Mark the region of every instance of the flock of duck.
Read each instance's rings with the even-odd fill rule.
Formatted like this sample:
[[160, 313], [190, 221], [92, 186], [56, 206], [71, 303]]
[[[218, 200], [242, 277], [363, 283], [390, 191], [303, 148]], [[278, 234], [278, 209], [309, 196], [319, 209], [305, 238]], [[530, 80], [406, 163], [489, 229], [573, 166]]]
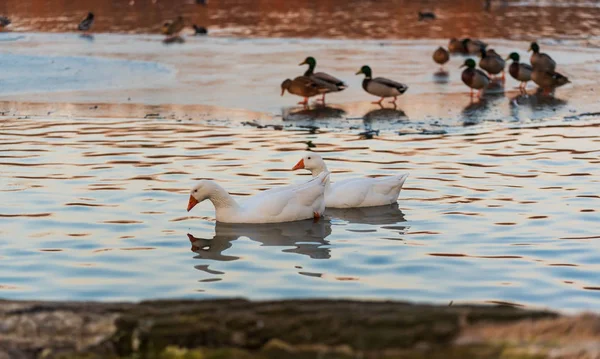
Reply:
[[199, 203], [205, 200], [210, 200], [215, 208], [217, 222], [228, 223], [275, 223], [296, 221], [322, 217], [327, 208], [349, 208], [372, 207], [392, 204], [396, 203], [403, 185], [409, 174], [403, 173], [398, 175], [378, 178], [352, 178], [333, 183], [330, 182], [330, 173], [322, 157], [314, 153], [308, 153], [291, 169], [295, 170], [304, 169], [310, 171], [313, 178], [307, 182], [269, 189], [250, 197], [245, 197], [242, 201], [238, 202], [222, 187], [212, 180], [201, 180], [191, 191], [187, 208], [188, 212]]
[[493, 49], [489, 48], [487, 44], [479, 40], [472, 40], [468, 38], [461, 40], [454, 38], [449, 41], [448, 51], [440, 46], [433, 54], [434, 61], [442, 66], [449, 61], [451, 53], [465, 55], [480, 55], [479, 66], [481, 70], [477, 69], [475, 60], [471, 58], [467, 59], [461, 67], [466, 67], [461, 76], [462, 80], [471, 90], [471, 98], [474, 90], [479, 90], [478, 97], [482, 95], [484, 90], [501, 74], [501, 83], [505, 82], [505, 69], [506, 61], [513, 60], [508, 69], [511, 76], [521, 83], [519, 89], [525, 93], [528, 81], [532, 81], [542, 89], [544, 95], [549, 95], [557, 88], [570, 82], [568, 78], [556, 71], [556, 62], [548, 54], [540, 52], [540, 48], [537, 42], [532, 42], [528, 51], [531, 51], [530, 64], [520, 62], [520, 55], [516, 52], [510, 53], [506, 59], [501, 56]]
[[[478, 98], [482, 96], [484, 91], [494, 82], [505, 83], [505, 73], [506, 61], [513, 60], [508, 69], [510, 75], [520, 83], [519, 89], [525, 94], [528, 81], [532, 81], [542, 89], [544, 95], [549, 95], [557, 88], [570, 82], [567, 77], [555, 71], [557, 63], [548, 54], [540, 52], [540, 47], [536, 42], [532, 42], [529, 49], [532, 53], [530, 60], [532, 65], [520, 62], [520, 56], [517, 52], [513, 52], [505, 59], [485, 43], [479, 40], [472, 40], [468, 38], [461, 40], [454, 38], [449, 41], [448, 50], [442, 47], [435, 50], [432, 57], [435, 62], [441, 66], [441, 74], [447, 75], [442, 66], [450, 60], [450, 54], [471, 55], [480, 55], [479, 70], [475, 60], [471, 58], [466, 59], [460, 68], [465, 67], [461, 75], [462, 82], [471, 89], [470, 96], [474, 95], [473, 90], [478, 90]], [[281, 85], [281, 96], [287, 91], [305, 99], [297, 104], [307, 106], [309, 98], [319, 95], [323, 96], [317, 101], [325, 104], [325, 94], [342, 91], [348, 87], [342, 80], [324, 72], [315, 72], [317, 62], [314, 57], [307, 57], [300, 65], [309, 65], [305, 73], [292, 79], [285, 79]], [[382, 77], [373, 78], [373, 70], [366, 65], [361, 67], [356, 74], [364, 74], [362, 88], [368, 93], [381, 98], [373, 104], [381, 105], [384, 98], [394, 98], [389, 102], [395, 105], [397, 97], [405, 93], [408, 89], [408, 85]]]
[[[172, 20], [168, 20], [163, 23], [161, 27], [161, 33], [167, 36], [164, 42], [170, 42], [177, 39], [182, 40], [179, 36], [180, 32], [185, 28], [186, 24], [184, 19], [181, 15]], [[94, 13], [90, 11], [85, 18], [80, 21], [77, 25], [77, 30], [81, 32], [82, 36], [91, 37], [90, 31], [95, 21], [96, 17]], [[194, 30], [194, 35], [206, 35], [209, 31], [204, 27], [194, 24], [191, 25]], [[2, 30], [6, 27], [12, 24], [12, 22], [7, 16], [0, 16], [0, 30]], [[196, 0], [197, 4], [206, 5], [207, 1], [205, 0]]]

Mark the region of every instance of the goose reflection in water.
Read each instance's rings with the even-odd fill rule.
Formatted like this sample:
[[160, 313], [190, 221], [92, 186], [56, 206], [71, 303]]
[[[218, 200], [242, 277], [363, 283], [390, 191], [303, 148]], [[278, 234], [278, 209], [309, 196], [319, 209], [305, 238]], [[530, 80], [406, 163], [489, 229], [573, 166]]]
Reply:
[[223, 252], [231, 247], [233, 242], [241, 237], [246, 237], [265, 246], [296, 247], [291, 249], [284, 249], [283, 252], [295, 253], [308, 256], [314, 259], [330, 259], [330, 249], [321, 247], [329, 245], [325, 238], [331, 234], [331, 222], [322, 218], [317, 221], [310, 220], [280, 223], [260, 224], [230, 224], [217, 222], [215, 229], [215, 234], [212, 239], [200, 238], [187, 234], [192, 246], [191, 250], [198, 254], [197, 258], [221, 261], [230, 261], [240, 259], [237, 257], [224, 255]]
[[317, 120], [336, 119], [343, 118], [346, 113], [347, 112], [342, 109], [326, 106], [318, 106], [311, 109], [305, 109], [293, 111], [289, 109], [282, 109], [282, 117], [284, 121], [296, 121]]
[[344, 208], [326, 208], [325, 215], [333, 219], [339, 219], [354, 224], [379, 225], [387, 225], [400, 223], [406, 221], [404, 213], [399, 208], [398, 203], [388, 205], [372, 207], [352, 208], [342, 209]]
[[[242, 236], [259, 243], [263, 246], [294, 247], [282, 250], [284, 252], [305, 255], [313, 259], [329, 259], [331, 256], [329, 248], [322, 248], [329, 245], [329, 241], [324, 240], [332, 233], [332, 224], [330, 220], [341, 220], [350, 223], [372, 225], [390, 225], [405, 222], [405, 216], [396, 203], [391, 205], [372, 207], [341, 209], [328, 208], [325, 212], [326, 217], [316, 221], [310, 220], [282, 223], [260, 224], [230, 224], [217, 222], [215, 228], [215, 235], [211, 238], [202, 238], [187, 234], [191, 244], [191, 250], [199, 255], [194, 258], [218, 261], [233, 261], [240, 258], [222, 253], [232, 247], [234, 242]], [[394, 227], [393, 229], [404, 229], [407, 227]]]

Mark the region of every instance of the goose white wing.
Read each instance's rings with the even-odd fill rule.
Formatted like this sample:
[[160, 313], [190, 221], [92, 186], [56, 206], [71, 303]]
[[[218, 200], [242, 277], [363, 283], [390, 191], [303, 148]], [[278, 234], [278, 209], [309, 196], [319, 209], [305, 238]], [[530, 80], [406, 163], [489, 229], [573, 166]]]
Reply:
[[326, 207], [337, 208], [351, 208], [377, 206], [390, 204], [396, 202], [401, 189], [408, 176], [408, 172], [400, 175], [380, 178], [361, 178], [345, 180], [331, 184], [330, 190], [326, 194]]
[[261, 223], [281, 221], [282, 222], [311, 218], [315, 212], [322, 213], [324, 209], [324, 196], [325, 186], [329, 177], [329, 172], [323, 172], [322, 174], [305, 183], [298, 185], [286, 186], [274, 191], [269, 191], [246, 199], [241, 205], [243, 216], [252, 222], [257, 223]]

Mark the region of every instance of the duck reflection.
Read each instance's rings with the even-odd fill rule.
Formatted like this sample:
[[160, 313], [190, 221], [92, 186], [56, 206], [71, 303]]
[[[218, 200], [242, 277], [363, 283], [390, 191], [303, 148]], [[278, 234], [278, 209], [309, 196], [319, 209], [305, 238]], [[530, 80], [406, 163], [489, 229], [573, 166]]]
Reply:
[[80, 37], [82, 39], [91, 42], [93, 42], [95, 39], [94, 35], [90, 34], [81, 34]]
[[196, 237], [188, 233], [188, 237], [192, 246], [191, 250], [198, 254], [197, 258], [221, 261], [231, 261], [239, 259], [239, 257], [223, 255], [224, 251], [232, 247], [234, 241], [244, 236], [265, 246], [296, 247], [291, 249], [286, 249], [282, 252], [306, 255], [314, 259], [330, 259], [330, 249], [321, 247], [330, 244], [324, 239], [331, 234], [331, 222], [322, 218], [316, 222], [312, 220], [282, 223], [258, 224], [235, 224], [217, 223], [215, 227], [215, 234], [212, 239]]
[[351, 223], [373, 225], [387, 225], [400, 223], [406, 221], [404, 213], [399, 208], [398, 204], [396, 203], [390, 205], [373, 207], [353, 208], [344, 209], [338, 208], [327, 208], [325, 212], [326, 215], [331, 218], [338, 219]]
[[300, 121], [313, 120], [336, 119], [343, 118], [346, 113], [347, 112], [342, 109], [326, 106], [319, 106], [309, 109], [293, 110], [289, 108], [284, 108], [282, 111], [282, 117], [284, 121]]
[[364, 121], [375, 121], [373, 120], [382, 121], [403, 121], [407, 120], [407, 116], [405, 112], [401, 110], [389, 108], [382, 108], [370, 111], [363, 116]]
[[503, 92], [499, 93], [486, 93], [482, 98], [475, 102], [471, 101], [468, 105], [464, 107], [461, 113], [462, 120], [464, 126], [469, 126], [477, 124], [488, 117], [490, 109], [499, 102], [505, 97]]
[[439, 70], [433, 74], [433, 79], [434, 83], [439, 84], [447, 84], [449, 81], [449, 72], [444, 70]]
[[528, 118], [537, 119], [552, 116], [556, 110], [566, 105], [567, 101], [549, 96], [543, 95], [541, 90], [539, 90], [533, 94], [521, 93], [511, 98], [510, 103], [510, 109], [511, 115], [516, 121], [521, 120], [524, 118]]

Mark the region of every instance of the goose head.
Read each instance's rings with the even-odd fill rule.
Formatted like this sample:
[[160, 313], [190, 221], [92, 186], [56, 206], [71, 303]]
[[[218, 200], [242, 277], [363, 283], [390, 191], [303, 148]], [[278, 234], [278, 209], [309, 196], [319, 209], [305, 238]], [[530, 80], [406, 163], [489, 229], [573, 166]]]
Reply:
[[291, 170], [305, 169], [310, 171], [313, 175], [317, 175], [326, 170], [326, 166], [324, 161], [320, 155], [313, 153], [307, 153]]
[[191, 189], [190, 196], [187, 209], [188, 212], [199, 203], [200, 203], [209, 198], [211, 193], [212, 193], [217, 189], [215, 183], [211, 181], [206, 180], [202, 180]]

